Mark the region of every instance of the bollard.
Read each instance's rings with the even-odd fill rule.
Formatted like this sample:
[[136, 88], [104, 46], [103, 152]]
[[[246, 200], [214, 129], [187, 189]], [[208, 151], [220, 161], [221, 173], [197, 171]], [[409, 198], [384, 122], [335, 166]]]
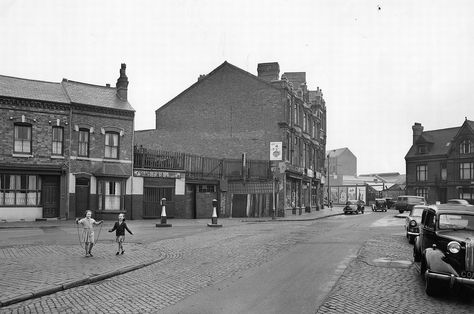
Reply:
[[171, 227], [172, 225], [167, 223], [166, 210], [166, 198], [162, 198], [161, 201], [162, 208], [161, 215], [161, 222], [160, 224], [156, 224], [156, 227]]
[[217, 223], [217, 207], [218, 201], [215, 199], [213, 199], [212, 204], [213, 207], [213, 211], [211, 219], [211, 224], [208, 224], [208, 227], [222, 227], [222, 225]]

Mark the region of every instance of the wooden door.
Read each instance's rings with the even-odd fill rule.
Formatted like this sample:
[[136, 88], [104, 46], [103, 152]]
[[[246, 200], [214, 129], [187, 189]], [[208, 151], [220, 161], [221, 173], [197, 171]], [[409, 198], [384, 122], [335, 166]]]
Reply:
[[242, 217], [246, 217], [247, 216], [246, 212], [247, 206], [247, 194], [234, 194], [232, 198], [232, 217], [236, 217], [237, 218]]
[[77, 217], [81, 217], [85, 216], [85, 211], [89, 209], [90, 187], [90, 180], [87, 178], [77, 178], [76, 181], [75, 196], [76, 194], [75, 205], [75, 216]]
[[43, 218], [55, 218], [59, 216], [59, 197], [60, 193], [59, 182], [59, 176], [46, 176], [42, 178], [42, 189], [43, 211]]

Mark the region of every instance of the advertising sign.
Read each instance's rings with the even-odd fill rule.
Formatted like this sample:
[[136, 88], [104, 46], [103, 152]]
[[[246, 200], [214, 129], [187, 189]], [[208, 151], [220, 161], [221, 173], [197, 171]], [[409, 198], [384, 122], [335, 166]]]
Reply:
[[270, 160], [279, 161], [283, 160], [282, 159], [282, 142], [270, 142]]

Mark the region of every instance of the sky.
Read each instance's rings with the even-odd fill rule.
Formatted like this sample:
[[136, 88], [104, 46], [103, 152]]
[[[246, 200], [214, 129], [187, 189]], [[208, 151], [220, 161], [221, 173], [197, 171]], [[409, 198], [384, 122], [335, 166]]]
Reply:
[[0, 75], [55, 82], [60, 82], [63, 78], [86, 83], [115, 86], [121, 63], [126, 63], [129, 82], [129, 101], [136, 110], [135, 121], [136, 130], [154, 129], [154, 111], [196, 82], [199, 74], [207, 74], [226, 61], [257, 76], [257, 63], [278, 61], [281, 72], [305, 72], [309, 90], [323, 89], [327, 110], [327, 150], [348, 147], [357, 158], [358, 174], [389, 172], [406, 173], [404, 157], [412, 144], [412, 126], [416, 121], [423, 125], [425, 131], [461, 126], [466, 117], [474, 121], [471, 92], [474, 88], [474, 1], [404, 0], [381, 1], [365, 0], [261, 0], [218, 0], [126, 1], [0, 0]]

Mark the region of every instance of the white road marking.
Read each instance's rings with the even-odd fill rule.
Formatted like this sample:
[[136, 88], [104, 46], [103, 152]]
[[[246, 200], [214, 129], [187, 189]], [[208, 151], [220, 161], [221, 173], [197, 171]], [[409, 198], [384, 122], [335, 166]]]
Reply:
[[401, 218], [390, 217], [386, 217], [378, 220], [373, 223], [372, 223], [370, 227], [383, 227], [400, 226], [404, 226], [405, 224], [405, 220]]

